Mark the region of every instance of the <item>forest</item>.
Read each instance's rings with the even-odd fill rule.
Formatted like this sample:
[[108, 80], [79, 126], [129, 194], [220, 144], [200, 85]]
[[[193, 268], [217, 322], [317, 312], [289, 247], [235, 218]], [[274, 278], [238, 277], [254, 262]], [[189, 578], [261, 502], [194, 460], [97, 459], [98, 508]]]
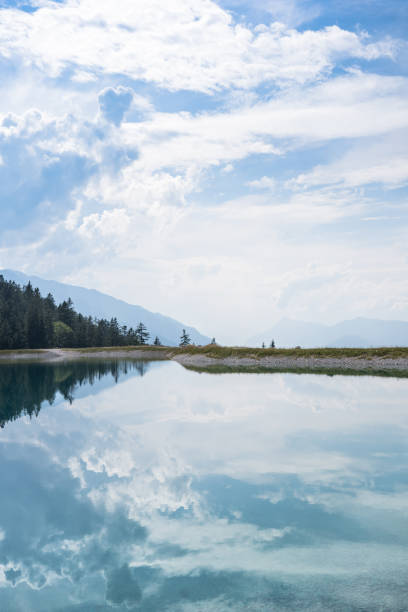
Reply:
[[[33, 288], [30, 282], [22, 287], [12, 281], [7, 281], [0, 274], [0, 350], [28, 349], [38, 349], [55, 347], [70, 348], [141, 345], [147, 344], [150, 335], [144, 324], [140, 322], [136, 328], [120, 325], [116, 318], [106, 319], [98, 319], [77, 313], [70, 298], [57, 305], [52, 294], [42, 297], [38, 288]], [[156, 336], [154, 344], [161, 344]]]

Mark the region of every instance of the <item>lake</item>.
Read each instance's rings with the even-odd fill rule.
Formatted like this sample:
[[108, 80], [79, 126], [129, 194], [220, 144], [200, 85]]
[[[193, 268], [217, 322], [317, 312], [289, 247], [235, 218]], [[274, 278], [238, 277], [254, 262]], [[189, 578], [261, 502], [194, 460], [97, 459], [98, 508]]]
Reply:
[[0, 364], [0, 612], [90, 612], [135, 610], [145, 612], [408, 611], [408, 379], [300, 374], [210, 374], [191, 372], [174, 362], [86, 361], [61, 364]]

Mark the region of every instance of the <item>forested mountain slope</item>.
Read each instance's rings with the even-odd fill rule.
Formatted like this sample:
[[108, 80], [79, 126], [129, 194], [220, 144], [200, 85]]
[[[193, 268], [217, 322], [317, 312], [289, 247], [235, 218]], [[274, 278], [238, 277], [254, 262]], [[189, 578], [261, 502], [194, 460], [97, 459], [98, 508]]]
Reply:
[[109, 320], [114, 316], [121, 325], [135, 328], [141, 320], [150, 332], [151, 340], [158, 336], [163, 345], [178, 345], [182, 329], [186, 330], [190, 337], [192, 342], [198, 344], [207, 344], [211, 339], [203, 335], [194, 328], [174, 319], [158, 313], [154, 313], [138, 305], [133, 305], [98, 291], [45, 279], [12, 270], [0, 270], [0, 274], [7, 280], [11, 280], [21, 285], [26, 285], [30, 280], [34, 287], [38, 287], [43, 296], [51, 293], [58, 304], [71, 297], [75, 310], [85, 316], [90, 316]]

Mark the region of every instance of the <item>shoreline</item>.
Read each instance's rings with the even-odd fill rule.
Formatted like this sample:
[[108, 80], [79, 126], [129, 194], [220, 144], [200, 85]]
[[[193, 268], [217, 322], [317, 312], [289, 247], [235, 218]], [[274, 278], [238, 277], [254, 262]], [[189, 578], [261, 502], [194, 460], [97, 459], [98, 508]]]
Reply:
[[327, 373], [374, 374], [389, 375], [393, 373], [405, 373], [408, 378], [408, 358], [393, 359], [389, 358], [370, 358], [342, 357], [338, 358], [328, 357], [268, 357], [260, 358], [232, 357], [220, 359], [197, 355], [179, 355], [172, 358], [185, 367], [197, 371], [218, 373], [239, 372], [288, 372], [305, 373], [310, 372]]
[[76, 349], [27, 349], [4, 351], [0, 351], [0, 364], [6, 362], [27, 361], [46, 363], [51, 363], [95, 358], [96, 359], [122, 359], [126, 358], [150, 360], [155, 360], [160, 359], [165, 360], [169, 358], [167, 357], [168, 349], [156, 349], [149, 347], [145, 349], [129, 347], [118, 348], [114, 347], [110, 348], [102, 348]]
[[217, 347], [147, 347], [116, 347], [77, 349], [51, 349], [0, 351], [0, 363], [32, 362], [47, 363], [54, 363], [85, 359], [117, 359], [168, 360], [175, 361], [186, 368], [197, 371], [222, 372], [280, 371], [317, 372], [373, 373], [392, 375], [392, 372], [408, 374], [408, 348], [384, 349], [263, 349]]

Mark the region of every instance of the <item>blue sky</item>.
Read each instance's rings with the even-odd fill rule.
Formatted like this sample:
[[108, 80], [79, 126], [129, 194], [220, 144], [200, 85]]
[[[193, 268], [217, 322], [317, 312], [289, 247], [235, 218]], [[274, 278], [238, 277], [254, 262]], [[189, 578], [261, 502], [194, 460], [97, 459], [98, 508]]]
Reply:
[[408, 9], [406, 1], [352, 0], [306, 1], [181, 0], [165, 3], [159, 0], [68, 0], [0, 1], [0, 266], [97, 289], [180, 319], [225, 342], [240, 342], [285, 317], [330, 323], [357, 316], [408, 319], [407, 230], [408, 140]]

